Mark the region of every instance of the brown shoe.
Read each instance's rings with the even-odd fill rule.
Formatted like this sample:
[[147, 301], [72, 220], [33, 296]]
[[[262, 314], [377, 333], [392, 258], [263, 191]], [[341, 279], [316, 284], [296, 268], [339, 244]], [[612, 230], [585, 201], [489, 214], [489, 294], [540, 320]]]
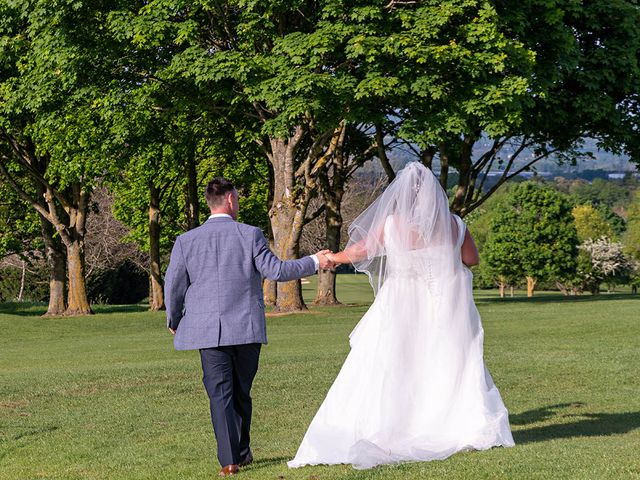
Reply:
[[236, 464], [232, 464], [230, 465], [225, 466], [219, 471], [219, 476], [229, 476], [237, 474], [239, 471], [239, 466]]
[[244, 467], [250, 465], [253, 461], [254, 460], [251, 451], [249, 451], [247, 455], [239, 462], [238, 466], [240, 467]]

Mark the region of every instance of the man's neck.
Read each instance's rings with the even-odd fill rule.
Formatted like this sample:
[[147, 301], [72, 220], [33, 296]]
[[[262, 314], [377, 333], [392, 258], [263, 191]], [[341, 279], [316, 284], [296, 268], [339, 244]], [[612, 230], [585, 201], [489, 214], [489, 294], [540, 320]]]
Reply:
[[233, 218], [231, 214], [229, 212], [223, 211], [211, 211], [210, 213], [210, 217], [208, 218], [219, 217], [226, 217]]

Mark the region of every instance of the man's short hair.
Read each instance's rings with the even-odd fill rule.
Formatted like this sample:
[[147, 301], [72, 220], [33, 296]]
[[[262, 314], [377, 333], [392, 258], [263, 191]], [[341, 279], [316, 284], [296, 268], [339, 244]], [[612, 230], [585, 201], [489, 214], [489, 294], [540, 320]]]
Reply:
[[210, 208], [215, 208], [223, 205], [226, 194], [235, 190], [234, 184], [222, 177], [217, 177], [208, 182], [205, 192], [205, 196], [207, 203]]

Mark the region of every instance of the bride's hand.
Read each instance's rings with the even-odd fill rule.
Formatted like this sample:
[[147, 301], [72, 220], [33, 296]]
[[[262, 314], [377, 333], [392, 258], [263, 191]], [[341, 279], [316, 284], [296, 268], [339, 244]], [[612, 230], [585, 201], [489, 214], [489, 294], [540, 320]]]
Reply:
[[335, 255], [333, 252], [330, 252], [326, 254], [327, 259], [333, 264], [333, 267], [339, 266], [340, 264], [340, 262], [336, 260]]

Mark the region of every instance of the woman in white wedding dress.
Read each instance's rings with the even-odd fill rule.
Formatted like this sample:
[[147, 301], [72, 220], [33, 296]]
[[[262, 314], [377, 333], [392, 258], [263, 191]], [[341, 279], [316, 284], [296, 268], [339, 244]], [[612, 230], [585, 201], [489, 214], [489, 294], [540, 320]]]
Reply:
[[336, 263], [353, 263], [356, 269], [367, 273], [376, 294], [375, 301], [350, 335], [351, 350], [340, 372], [308, 429], [294, 459], [288, 463], [290, 468], [319, 464], [350, 464], [361, 469], [389, 463], [443, 459], [461, 450], [482, 450], [497, 446], [514, 446], [507, 411], [483, 361], [483, 329], [472, 295], [472, 275], [467, 266], [478, 262], [476, 248], [461, 219], [449, 213], [447, 196], [431, 171], [417, 162], [407, 165], [381, 195], [349, 228], [349, 241], [344, 251], [333, 255]]

